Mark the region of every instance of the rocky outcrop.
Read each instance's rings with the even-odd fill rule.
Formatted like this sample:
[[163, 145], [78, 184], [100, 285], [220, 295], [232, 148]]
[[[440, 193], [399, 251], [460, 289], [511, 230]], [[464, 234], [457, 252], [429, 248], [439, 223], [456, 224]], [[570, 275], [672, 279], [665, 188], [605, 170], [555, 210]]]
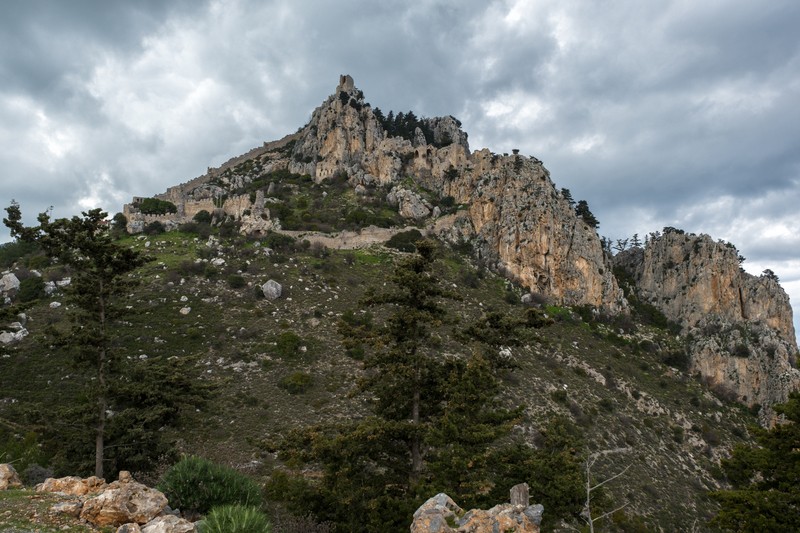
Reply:
[[81, 518], [97, 526], [117, 526], [132, 522], [140, 524], [148, 523], [161, 513], [167, 505], [168, 501], [164, 494], [134, 481], [128, 472], [120, 472], [119, 480], [110, 484], [98, 495], [85, 501], [81, 513]]
[[576, 215], [571, 202], [557, 191], [546, 170], [538, 160], [517, 155], [500, 156], [487, 150], [472, 153], [461, 172], [452, 172], [442, 181], [442, 196], [453, 196], [455, 203], [465, 205], [466, 209], [436, 222], [436, 232], [448, 241], [471, 241], [478, 257], [492, 267], [536, 293], [563, 305], [590, 305], [611, 312], [623, 312], [627, 307], [595, 229]]
[[465, 512], [446, 494], [440, 493], [426, 501], [413, 515], [413, 521], [410, 527], [411, 533], [470, 533], [493, 532], [539, 533], [543, 510], [542, 505], [528, 505], [527, 501], [501, 504], [487, 510], [472, 510]]
[[[289, 167], [293, 172], [308, 173], [319, 181], [338, 175], [347, 175], [355, 186], [395, 184], [387, 198], [405, 218], [421, 221], [440, 213], [414, 186], [438, 198], [449, 197], [456, 204], [463, 204], [466, 209], [430, 222], [434, 233], [450, 241], [471, 241], [481, 261], [533, 291], [544, 295], [556, 303], [571, 305], [589, 305], [613, 312], [625, 311], [626, 303], [606, 259], [596, 230], [575, 214], [573, 205], [557, 191], [541, 161], [517, 154], [500, 156], [485, 149], [470, 154], [466, 135], [454, 117], [425, 119], [434, 136], [433, 144], [422, 144], [418, 134], [414, 141], [388, 136], [350, 77], [343, 75], [335, 93], [318, 108], [296, 142]], [[413, 188], [407, 184], [407, 178], [413, 179]]]
[[[78, 498], [54, 505], [53, 512], [75, 515], [98, 527], [127, 527], [127, 531], [137, 531], [138, 525], [143, 525], [140, 531], [163, 532], [169, 531], [182, 532], [194, 531], [192, 523], [174, 517], [161, 520], [155, 520], [163, 515], [168, 502], [166, 496], [161, 492], [134, 481], [129, 472], [121, 471], [118, 481], [108, 484], [102, 479], [93, 476], [85, 479], [73, 476], [61, 478], [50, 478], [36, 487], [36, 492], [50, 492], [62, 494], [66, 497]], [[166, 525], [178, 521], [177, 529], [164, 529]]]
[[0, 490], [6, 490], [12, 488], [18, 488], [22, 486], [21, 481], [14, 467], [10, 464], [0, 464]]
[[118, 529], [117, 533], [132, 533], [136, 532], [147, 533], [193, 533], [197, 530], [194, 523], [174, 515], [165, 515], [156, 517], [141, 527], [135, 523], [125, 524]]
[[741, 270], [738, 250], [729, 243], [714, 240], [706, 235], [689, 234], [668, 227], [663, 234], [653, 234], [644, 248], [634, 248], [621, 252], [614, 257], [614, 263], [625, 271], [632, 281], [639, 298], [657, 307], [669, 320], [679, 323], [688, 337], [693, 372], [697, 372], [713, 387], [720, 388], [748, 405], [768, 405], [785, 401], [789, 392], [800, 387], [800, 372], [795, 368], [797, 347], [789, 298], [771, 273], [755, 277]]
[[35, 490], [38, 492], [52, 492], [75, 496], [83, 496], [89, 494], [97, 493], [103, 490], [106, 486], [105, 480], [94, 476], [89, 477], [84, 479], [76, 476], [69, 476], [60, 478], [48, 478], [42, 483], [36, 486]]

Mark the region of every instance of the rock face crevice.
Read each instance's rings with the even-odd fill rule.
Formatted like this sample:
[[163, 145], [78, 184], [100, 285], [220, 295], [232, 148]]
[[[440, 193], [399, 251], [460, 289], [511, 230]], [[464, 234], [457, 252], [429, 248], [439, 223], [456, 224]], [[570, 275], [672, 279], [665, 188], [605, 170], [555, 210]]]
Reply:
[[707, 235], [686, 234], [680, 230], [668, 229], [662, 234], [654, 235], [643, 248], [632, 248], [614, 256], [614, 264], [623, 269], [633, 281], [639, 298], [656, 306], [669, 320], [679, 323], [687, 337], [692, 369], [713, 387], [720, 387], [737, 399], [751, 406], [786, 402], [789, 392], [800, 387], [800, 372], [795, 368], [797, 348], [792, 312], [788, 296], [774, 277], [766, 274], [757, 277], [741, 270], [738, 250], [729, 243], [714, 240]]

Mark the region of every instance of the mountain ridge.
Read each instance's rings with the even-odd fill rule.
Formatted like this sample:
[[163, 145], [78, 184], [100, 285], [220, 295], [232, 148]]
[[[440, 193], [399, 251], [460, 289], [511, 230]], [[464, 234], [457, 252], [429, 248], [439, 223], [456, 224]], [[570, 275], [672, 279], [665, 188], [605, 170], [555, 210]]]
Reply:
[[[312, 114], [310, 121], [296, 132], [252, 150], [156, 197], [176, 204], [176, 214], [147, 215], [137, 211], [137, 199], [123, 207], [130, 233], [142, 231], [147, 223], [159, 221], [174, 229], [205, 209], [221, 220], [227, 217], [239, 223], [242, 234], [258, 234], [285, 229], [269, 187], [237, 193], [257, 183], [260, 176], [276, 171], [309, 176], [315, 183], [344, 179], [358, 196], [381, 195], [396, 208], [402, 219], [449, 243], [471, 247], [476, 260], [525, 288], [534, 296], [560, 305], [589, 306], [602, 313], [630, 313], [630, 304], [613, 272], [615, 265], [626, 270], [633, 280], [630, 290], [680, 326], [683, 335], [704, 341], [690, 342], [691, 370], [714, 386], [724, 387], [750, 407], [785, 401], [790, 391], [800, 388], [800, 372], [796, 370], [797, 346], [788, 297], [777, 281], [751, 276], [740, 269], [735, 246], [715, 243], [712, 238], [668, 231], [643, 246], [612, 256], [590, 220], [578, 214], [569, 191], [557, 189], [547, 170], [536, 157], [493, 153], [486, 148], [469, 152], [468, 136], [454, 116], [411, 120], [418, 127], [406, 137], [389, 134], [384, 127], [388, 119], [366, 101], [350, 76], [342, 75], [335, 90]], [[761, 416], [766, 425], [772, 417], [768, 409]], [[707, 263], [699, 259], [701, 250], [710, 254]], [[446, 199], [450, 209], [433, 204]], [[682, 244], [673, 242], [680, 234]]]

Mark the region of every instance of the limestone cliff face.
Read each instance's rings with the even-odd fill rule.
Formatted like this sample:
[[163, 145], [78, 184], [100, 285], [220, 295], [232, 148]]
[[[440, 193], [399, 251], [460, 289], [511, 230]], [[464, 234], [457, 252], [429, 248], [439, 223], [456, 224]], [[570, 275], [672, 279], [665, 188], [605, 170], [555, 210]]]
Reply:
[[668, 230], [650, 240], [644, 248], [629, 249], [615, 256], [614, 264], [623, 268], [633, 279], [639, 297], [660, 309], [668, 319], [679, 323], [689, 335], [693, 370], [700, 373], [711, 385], [727, 388], [745, 403], [766, 405], [787, 400], [787, 393], [800, 387], [800, 373], [794, 366], [797, 348], [789, 297], [772, 276], [753, 276], [740, 269], [738, 252], [734, 246], [705, 235], [690, 235], [677, 230]]
[[[413, 141], [389, 136], [349, 76], [342, 76], [335, 92], [316, 110], [294, 146], [289, 167], [292, 172], [311, 174], [317, 182], [344, 173], [355, 186], [395, 185], [389, 199], [398, 204], [401, 214], [417, 221], [433, 216], [429, 223], [435, 233], [452, 241], [472, 241], [480, 258], [531, 290], [567, 305], [589, 305], [615, 312], [625, 309], [624, 299], [604, 255], [596, 231], [577, 216], [569, 202], [558, 193], [546, 170], [538, 160], [518, 155], [500, 156], [485, 149], [470, 153], [466, 135], [452, 116], [425, 120], [433, 135], [432, 143], [427, 145], [419, 127]], [[406, 184], [398, 183], [411, 177], [411, 188], [420, 187], [439, 197], [452, 197], [454, 202], [465, 206], [464, 211], [440, 219], [425, 201]]]
[[535, 292], [545, 295], [556, 302], [567, 305], [590, 305], [612, 312], [621, 312], [627, 306], [605, 257], [596, 231], [576, 215], [570, 202], [557, 191], [546, 170], [538, 160], [517, 155], [499, 156], [484, 149], [469, 155], [459, 173], [445, 174], [440, 182], [441, 195], [454, 197], [457, 203], [466, 205], [466, 209], [452, 217], [436, 223], [437, 232], [448, 240], [470, 239], [478, 255], [496, 269]]
[[[282, 169], [311, 176], [318, 182], [345, 175], [357, 192], [381, 186], [388, 190], [387, 200], [398, 208], [400, 214], [451, 242], [471, 241], [479, 258], [492, 268], [556, 303], [568, 305], [591, 305], [615, 313], [627, 307], [594, 228], [578, 217], [569, 201], [561, 197], [541, 162], [532, 157], [497, 155], [485, 149], [470, 153], [467, 135], [452, 116], [421, 119], [421, 126], [427, 129], [427, 135], [417, 126], [412, 140], [389, 134], [350, 76], [341, 76], [336, 91], [313, 112], [310, 122], [297, 133], [251, 151], [187, 183], [173, 187], [159, 197], [178, 205], [177, 214], [158, 217], [170, 228], [187, 221], [202, 209], [242, 222], [242, 232], [260, 232], [280, 228], [280, 221], [270, 216], [270, 198], [236, 193], [268, 172]], [[124, 207], [131, 232], [140, 231], [152, 218], [137, 212], [135, 202]], [[430, 204], [436, 199], [448, 198], [461, 208], [443, 217], [440, 209]]]

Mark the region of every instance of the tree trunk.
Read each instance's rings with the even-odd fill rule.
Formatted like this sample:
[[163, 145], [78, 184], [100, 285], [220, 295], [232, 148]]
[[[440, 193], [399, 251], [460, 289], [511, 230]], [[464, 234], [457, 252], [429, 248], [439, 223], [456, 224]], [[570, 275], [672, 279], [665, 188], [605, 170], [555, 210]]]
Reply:
[[106, 361], [107, 357], [106, 348], [106, 315], [103, 280], [100, 280], [98, 307], [98, 314], [101, 342], [98, 354], [98, 383], [99, 387], [98, 406], [98, 415], [96, 433], [95, 466], [95, 477], [104, 478], [104, 440], [106, 420], [107, 401], [106, 380]]
[[103, 469], [104, 455], [104, 439], [106, 416], [106, 395], [103, 391], [98, 399], [98, 422], [96, 430], [95, 470], [95, 476], [103, 479], [104, 473]]
[[412, 445], [411, 449], [412, 461], [412, 466], [411, 479], [412, 483], [418, 481], [420, 475], [422, 470], [422, 459], [421, 457], [419, 427], [420, 419], [420, 392], [418, 388], [414, 392], [413, 396], [412, 411], [412, 423], [415, 429], [415, 433], [412, 437]]

